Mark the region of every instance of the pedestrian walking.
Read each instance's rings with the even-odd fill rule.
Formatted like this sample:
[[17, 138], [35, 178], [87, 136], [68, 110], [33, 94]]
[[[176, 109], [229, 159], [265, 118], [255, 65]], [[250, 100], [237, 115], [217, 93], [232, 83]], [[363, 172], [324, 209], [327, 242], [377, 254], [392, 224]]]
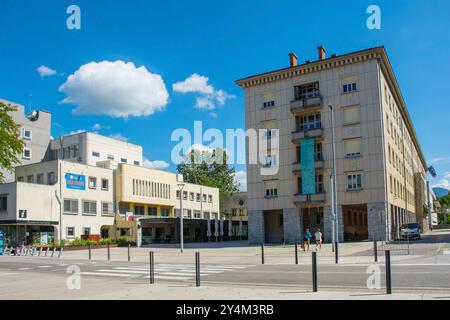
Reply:
[[310, 243], [312, 236], [309, 230], [309, 228], [307, 228], [304, 234], [303, 245], [303, 251], [309, 251], [310, 247]]
[[317, 251], [318, 247], [320, 251], [322, 248], [322, 243], [323, 239], [322, 238], [322, 234], [320, 230], [321, 229], [317, 229], [316, 233], [315, 233], [316, 249]]

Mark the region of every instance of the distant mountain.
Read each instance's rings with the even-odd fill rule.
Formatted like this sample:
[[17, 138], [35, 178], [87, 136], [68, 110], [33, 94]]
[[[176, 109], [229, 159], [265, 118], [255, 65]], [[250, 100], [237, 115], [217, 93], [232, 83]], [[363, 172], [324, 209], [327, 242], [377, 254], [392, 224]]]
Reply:
[[450, 190], [443, 188], [433, 188], [433, 192], [434, 192], [437, 198], [439, 198], [449, 194], [450, 192]]

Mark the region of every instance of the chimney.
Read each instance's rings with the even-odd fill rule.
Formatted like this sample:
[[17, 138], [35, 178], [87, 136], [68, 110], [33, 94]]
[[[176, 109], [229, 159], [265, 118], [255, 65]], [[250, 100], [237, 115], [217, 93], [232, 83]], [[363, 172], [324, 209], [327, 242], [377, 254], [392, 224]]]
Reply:
[[298, 58], [296, 54], [294, 53], [289, 53], [290, 63], [290, 67], [296, 67], [298, 64]]
[[326, 59], [326, 51], [325, 47], [321, 45], [321, 46], [318, 47], [318, 52], [319, 60], [323, 60]]

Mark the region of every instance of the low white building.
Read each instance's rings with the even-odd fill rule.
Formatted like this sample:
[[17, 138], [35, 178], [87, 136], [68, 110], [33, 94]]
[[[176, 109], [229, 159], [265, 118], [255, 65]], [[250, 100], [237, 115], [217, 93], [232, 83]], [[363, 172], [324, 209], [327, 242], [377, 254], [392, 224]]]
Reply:
[[108, 230], [114, 224], [113, 171], [108, 169], [65, 161], [56, 160], [16, 167], [16, 182], [0, 185], [0, 227], [5, 235], [5, 240], [13, 244], [47, 243], [64, 239], [68, 240], [78, 238], [84, 235], [101, 235], [104, 230]]
[[90, 132], [81, 132], [51, 140], [50, 145], [50, 159], [53, 160], [59, 159], [96, 166], [98, 162], [105, 161], [113, 161], [138, 166], [142, 166], [143, 162], [143, 151], [142, 146], [134, 144], [114, 138]]

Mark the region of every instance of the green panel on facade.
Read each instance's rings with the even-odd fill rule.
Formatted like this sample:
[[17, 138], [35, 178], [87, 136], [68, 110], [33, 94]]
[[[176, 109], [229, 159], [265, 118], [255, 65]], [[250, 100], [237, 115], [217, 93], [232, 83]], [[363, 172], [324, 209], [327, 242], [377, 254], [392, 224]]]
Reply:
[[315, 181], [315, 168], [314, 149], [315, 139], [303, 139], [301, 142], [301, 155], [302, 185], [302, 194], [307, 195], [316, 194]]

